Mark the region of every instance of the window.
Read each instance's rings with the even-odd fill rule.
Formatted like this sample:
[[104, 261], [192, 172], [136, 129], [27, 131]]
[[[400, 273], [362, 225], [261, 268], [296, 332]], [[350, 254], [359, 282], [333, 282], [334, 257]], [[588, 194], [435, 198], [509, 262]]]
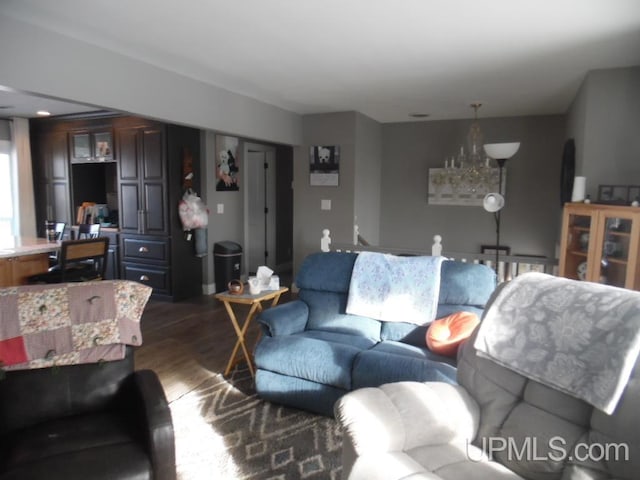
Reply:
[[9, 141], [0, 140], [0, 237], [14, 235], [14, 180], [12, 164], [10, 152], [11, 145]]

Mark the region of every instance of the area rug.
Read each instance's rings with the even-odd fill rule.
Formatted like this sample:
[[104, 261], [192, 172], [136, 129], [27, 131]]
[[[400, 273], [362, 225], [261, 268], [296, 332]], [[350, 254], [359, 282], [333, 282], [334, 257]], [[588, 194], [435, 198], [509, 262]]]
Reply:
[[342, 437], [337, 422], [332, 419], [272, 404], [258, 398], [253, 390], [251, 378], [246, 370], [234, 371], [228, 381], [219, 374], [204, 381], [196, 388], [170, 403], [176, 437], [176, 460], [179, 480], [210, 479], [267, 479], [272, 480], [317, 479], [339, 480], [341, 472], [341, 453]]

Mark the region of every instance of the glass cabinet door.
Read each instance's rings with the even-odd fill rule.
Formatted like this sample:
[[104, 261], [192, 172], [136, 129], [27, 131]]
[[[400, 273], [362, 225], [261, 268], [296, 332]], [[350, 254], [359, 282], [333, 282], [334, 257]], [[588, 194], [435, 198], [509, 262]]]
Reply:
[[631, 218], [625, 218], [618, 216], [613, 212], [602, 212], [600, 220], [601, 232], [601, 238], [598, 238], [597, 253], [598, 251], [599, 262], [597, 275], [593, 280], [602, 283], [620, 287], [625, 287], [627, 283], [627, 278], [629, 266], [630, 243], [632, 227], [633, 223]]
[[591, 214], [571, 213], [568, 217], [568, 223], [566, 243], [564, 254], [566, 259], [563, 264], [564, 270], [561, 275], [567, 278], [586, 280], [589, 278], [589, 262], [588, 264], [589, 253], [592, 243], [592, 236], [593, 218]]

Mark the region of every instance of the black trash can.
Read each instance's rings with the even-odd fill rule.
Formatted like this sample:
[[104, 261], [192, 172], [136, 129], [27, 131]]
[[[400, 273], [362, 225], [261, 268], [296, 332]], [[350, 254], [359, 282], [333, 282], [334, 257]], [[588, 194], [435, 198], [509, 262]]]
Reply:
[[237, 243], [230, 241], [222, 241], [214, 244], [214, 262], [215, 284], [215, 289], [217, 293], [227, 290], [229, 281], [236, 279], [240, 279], [241, 273], [242, 247]]

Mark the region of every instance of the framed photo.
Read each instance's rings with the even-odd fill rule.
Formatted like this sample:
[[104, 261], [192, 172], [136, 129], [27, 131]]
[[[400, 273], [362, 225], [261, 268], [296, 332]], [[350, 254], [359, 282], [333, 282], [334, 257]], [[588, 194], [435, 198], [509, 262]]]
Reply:
[[604, 203], [609, 202], [612, 200], [613, 196], [613, 186], [605, 185], [599, 185], [598, 190], [598, 199], [597, 199], [599, 203]]
[[216, 185], [216, 191], [239, 191], [239, 165], [231, 148], [219, 152], [216, 168], [216, 176], [217, 180]]
[[640, 200], [640, 186], [634, 185], [598, 185], [598, 203], [618, 205], [628, 205], [635, 200]]
[[310, 186], [339, 186], [340, 146], [320, 146], [311, 146], [309, 154], [310, 162]]

